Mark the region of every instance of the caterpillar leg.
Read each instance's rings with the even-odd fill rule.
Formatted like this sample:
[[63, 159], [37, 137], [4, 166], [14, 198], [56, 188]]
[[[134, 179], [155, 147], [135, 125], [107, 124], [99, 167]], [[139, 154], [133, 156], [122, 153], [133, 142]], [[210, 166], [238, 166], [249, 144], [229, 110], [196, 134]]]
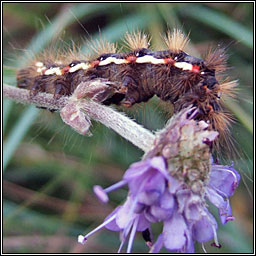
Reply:
[[68, 95], [69, 93], [69, 89], [68, 91], [67, 86], [63, 81], [59, 81], [57, 80], [55, 84], [54, 99], [59, 99], [60, 97], [64, 95]]
[[27, 69], [22, 69], [18, 71], [17, 76], [17, 85], [19, 88], [26, 89], [30, 89], [34, 85], [35, 75], [35, 70], [32, 68], [25, 68]]
[[140, 97], [140, 95], [138, 89], [138, 85], [134, 78], [132, 78], [132, 77], [128, 75], [124, 77], [122, 82], [122, 86], [121, 90], [124, 91], [126, 91], [125, 95], [125, 99], [122, 101], [122, 105], [127, 106], [125, 107], [130, 107], [135, 104], [135, 103], [139, 101]]
[[30, 96], [32, 97], [38, 94], [38, 92], [39, 92], [43, 91], [43, 87], [40, 85], [40, 81], [37, 79], [35, 79], [34, 83], [30, 90]]

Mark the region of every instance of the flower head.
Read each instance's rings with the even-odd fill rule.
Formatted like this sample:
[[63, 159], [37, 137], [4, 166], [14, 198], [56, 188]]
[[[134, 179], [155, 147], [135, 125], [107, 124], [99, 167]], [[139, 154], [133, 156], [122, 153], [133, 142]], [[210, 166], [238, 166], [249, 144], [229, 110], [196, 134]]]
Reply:
[[[203, 243], [213, 239], [213, 246], [220, 247], [217, 236], [217, 222], [208, 209], [206, 198], [218, 208], [222, 224], [234, 219], [231, 213], [231, 209], [228, 198], [232, 196], [240, 180], [240, 176], [232, 167], [217, 165], [212, 162], [209, 144], [218, 136], [218, 132], [209, 130], [207, 125], [204, 121], [197, 122], [192, 118], [196, 111], [189, 109], [175, 116], [167, 125], [165, 129], [157, 134], [155, 147], [145, 155], [144, 160], [131, 165], [124, 175], [122, 180], [116, 184], [106, 189], [95, 187], [95, 192], [102, 201], [107, 202], [107, 193], [126, 185], [129, 187], [128, 197], [123, 205], [116, 208], [105, 220], [101, 225], [84, 237], [80, 236], [79, 241], [83, 243], [94, 232], [104, 227], [113, 231], [121, 232], [121, 243], [119, 253], [128, 238], [127, 252], [131, 252], [134, 238], [136, 232], [141, 232], [151, 252], [159, 252], [163, 246], [170, 251], [188, 253], [194, 253], [194, 242]], [[151, 223], [163, 222], [163, 230], [154, 243], [151, 232]]]

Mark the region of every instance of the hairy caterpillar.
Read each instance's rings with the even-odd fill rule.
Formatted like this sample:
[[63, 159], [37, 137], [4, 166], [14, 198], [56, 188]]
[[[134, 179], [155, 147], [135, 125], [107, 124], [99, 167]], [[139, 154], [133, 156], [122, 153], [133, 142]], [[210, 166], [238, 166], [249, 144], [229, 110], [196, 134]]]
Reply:
[[198, 113], [194, 118], [198, 120], [204, 120], [210, 122], [210, 128], [218, 131], [223, 139], [226, 140], [231, 118], [229, 114], [224, 111], [222, 104], [222, 94], [233, 96], [233, 89], [236, 85], [236, 81], [229, 81], [221, 77], [226, 68], [226, 62], [227, 58], [223, 49], [217, 49], [209, 53], [204, 60], [191, 56], [183, 51], [188, 42], [188, 38], [180, 30], [174, 29], [173, 33], [168, 33], [164, 40], [169, 50], [158, 51], [154, 51], [148, 48], [150, 39], [142, 32], [127, 33], [124, 40], [130, 49], [130, 52], [117, 52], [116, 46], [107, 42], [99, 41], [93, 48], [98, 57], [89, 59], [85, 57], [76, 57], [58, 56], [59, 60], [47, 58], [43, 58], [35, 61], [29, 67], [19, 70], [17, 76], [17, 83], [18, 87], [30, 90], [32, 96], [39, 92], [45, 92], [52, 93], [56, 99], [63, 95], [71, 95], [81, 82], [88, 81], [98, 78], [104, 78], [114, 83], [109, 86], [113, 86], [115, 93], [108, 98], [103, 100], [102, 104], [120, 104], [129, 107], [136, 103], [145, 102], [155, 95], [164, 101], [168, 101], [173, 104], [175, 113], [191, 105], [198, 107]]

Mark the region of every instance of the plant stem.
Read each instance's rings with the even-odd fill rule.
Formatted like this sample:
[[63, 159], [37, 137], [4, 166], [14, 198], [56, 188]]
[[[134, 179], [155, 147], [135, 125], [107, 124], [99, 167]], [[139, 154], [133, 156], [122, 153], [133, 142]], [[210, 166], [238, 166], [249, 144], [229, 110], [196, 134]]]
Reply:
[[[126, 139], [145, 152], [149, 151], [153, 146], [155, 138], [155, 135], [143, 127], [132, 120], [124, 114], [119, 112], [112, 108], [101, 104], [96, 102], [89, 99], [81, 99], [77, 101], [79, 106], [80, 110], [84, 112], [92, 119], [99, 122], [115, 131], [120, 135]], [[39, 93], [36, 95], [31, 97], [29, 91], [30, 90], [22, 89], [3, 84], [3, 96], [7, 98], [12, 99], [19, 103], [28, 104], [33, 104], [39, 107], [44, 107], [48, 109], [52, 109], [60, 111], [64, 107], [69, 103], [70, 97], [62, 97], [58, 99], [54, 99], [52, 94], [44, 93]]]

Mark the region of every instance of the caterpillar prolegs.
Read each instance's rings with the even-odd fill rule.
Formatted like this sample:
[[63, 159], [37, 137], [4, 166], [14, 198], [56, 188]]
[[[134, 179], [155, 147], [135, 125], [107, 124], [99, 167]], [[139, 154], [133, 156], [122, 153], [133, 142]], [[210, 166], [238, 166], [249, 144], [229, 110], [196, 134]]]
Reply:
[[63, 95], [71, 95], [80, 83], [83, 82], [101, 78], [110, 81], [110, 85], [115, 92], [101, 102], [106, 105], [113, 104], [122, 105], [129, 107], [137, 103], [146, 102], [156, 94], [161, 100], [173, 103], [175, 113], [189, 106], [195, 106], [198, 110], [197, 114], [194, 118], [197, 120], [203, 120], [209, 122], [210, 128], [218, 131], [221, 137], [225, 139], [229, 129], [229, 124], [231, 119], [230, 115], [226, 113], [222, 105], [223, 94], [234, 96], [233, 90], [236, 85], [236, 81], [229, 81], [223, 78], [223, 73], [226, 69], [226, 64], [227, 58], [223, 49], [219, 48], [208, 53], [205, 59], [202, 59], [188, 55], [184, 50], [189, 40], [180, 30], [176, 29], [171, 33], [169, 31], [167, 35], [164, 39], [169, 50], [154, 51], [148, 47], [150, 41], [146, 35], [141, 32], [127, 33], [125, 37], [125, 42], [129, 48], [129, 52], [118, 52], [115, 45], [107, 42], [100, 41], [92, 47], [94, 51], [98, 56], [89, 59], [84, 56], [76, 57], [73, 53], [71, 57], [64, 54], [58, 56], [58, 60], [44, 57], [33, 62], [30, 66], [18, 71], [17, 78], [17, 83], [18, 87], [30, 90], [31, 96], [39, 92], [45, 92], [52, 93], [56, 99]]

